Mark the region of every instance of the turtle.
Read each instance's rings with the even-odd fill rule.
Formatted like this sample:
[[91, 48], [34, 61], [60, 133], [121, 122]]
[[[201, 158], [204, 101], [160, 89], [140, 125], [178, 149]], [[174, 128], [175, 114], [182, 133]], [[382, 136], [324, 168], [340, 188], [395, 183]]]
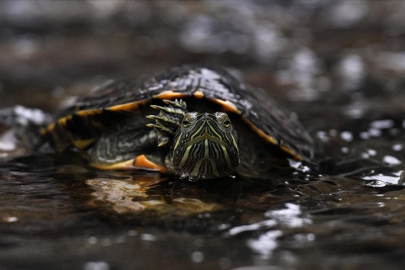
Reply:
[[292, 114], [285, 112], [264, 90], [247, 85], [235, 76], [228, 69], [207, 65], [185, 65], [174, 67], [161, 74], [141, 79], [131, 79], [108, 82], [94, 90], [88, 96], [80, 98], [72, 105], [56, 113], [51, 123], [41, 129], [41, 142], [37, 148], [46, 148], [58, 152], [63, 152], [72, 149], [78, 150], [86, 156], [90, 166], [104, 170], [145, 170], [174, 175], [192, 181], [225, 177], [236, 174], [247, 175], [258, 175], [271, 165], [272, 160], [282, 158], [309, 162], [314, 156], [314, 141], [310, 135]]

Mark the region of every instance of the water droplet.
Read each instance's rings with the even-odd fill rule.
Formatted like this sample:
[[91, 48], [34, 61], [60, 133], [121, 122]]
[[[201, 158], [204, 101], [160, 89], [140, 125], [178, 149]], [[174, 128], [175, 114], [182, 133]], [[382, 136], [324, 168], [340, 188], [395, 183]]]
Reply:
[[12, 223], [18, 221], [18, 218], [16, 217], [8, 217], [6, 221], [10, 223]]
[[344, 57], [339, 64], [339, 69], [338, 71], [341, 78], [342, 84], [344, 89], [351, 90], [356, 89], [363, 78], [365, 73], [364, 70], [364, 63], [362, 58], [358, 55], [355, 54], [351, 54]]
[[374, 121], [370, 123], [371, 128], [380, 129], [385, 129], [392, 128], [394, 125], [394, 121], [392, 120], [377, 120], [379, 121]]
[[370, 128], [368, 131], [369, 135], [375, 137], [379, 137], [381, 135], [381, 131], [380, 129]]
[[218, 227], [219, 230], [224, 230], [229, 228], [230, 226], [230, 224], [222, 223], [224, 224], [220, 224]]
[[140, 236], [141, 240], [148, 241], [156, 241], [157, 239], [157, 237], [151, 234], [143, 234]]
[[196, 251], [192, 253], [191, 256], [191, 260], [195, 263], [201, 263], [204, 259], [204, 255], [203, 253], [199, 251]]
[[96, 261], [94, 262], [87, 262], [84, 267], [84, 270], [109, 270], [110, 268], [110, 267], [107, 262], [101, 261]]
[[324, 131], [318, 131], [316, 135], [318, 138], [325, 142], [326, 142], [330, 139], [329, 138], [326, 132]]
[[341, 132], [340, 136], [342, 140], [349, 142], [352, 141], [353, 137], [352, 133], [348, 131], [344, 131], [342, 132]]
[[290, 167], [297, 168], [299, 168], [302, 164], [302, 162], [290, 159], [287, 159], [289, 163]]
[[367, 132], [361, 132], [359, 136], [361, 137], [359, 138], [366, 140], [370, 138], [370, 134]]
[[388, 155], [386, 156], [384, 156], [383, 161], [385, 163], [392, 165], [396, 165], [401, 163], [402, 162], [395, 157]]
[[26, 125], [30, 122], [37, 124], [43, 124], [48, 120], [49, 116], [42, 111], [38, 109], [29, 109], [22, 106], [16, 106], [14, 109], [14, 113], [18, 116], [17, 120], [19, 124]]
[[99, 241], [98, 240], [96, 237], [92, 236], [87, 239], [87, 240], [89, 244], [95, 244]]
[[310, 242], [314, 240], [315, 240], [315, 235], [311, 233], [306, 234], [304, 233], [300, 234], [296, 234], [294, 237], [295, 240], [299, 242]]
[[371, 149], [370, 150], [369, 148], [368, 153], [370, 156], [375, 156], [377, 153], [375, 150]]
[[361, 156], [362, 158], [367, 159], [370, 157], [368, 153], [362, 153]]
[[401, 151], [403, 149], [403, 145], [399, 144], [396, 144], [392, 146], [392, 149], [395, 151]]

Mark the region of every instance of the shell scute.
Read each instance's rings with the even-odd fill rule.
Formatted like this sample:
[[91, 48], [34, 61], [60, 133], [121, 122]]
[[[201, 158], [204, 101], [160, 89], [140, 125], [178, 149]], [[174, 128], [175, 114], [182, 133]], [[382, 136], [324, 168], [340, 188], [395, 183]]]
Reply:
[[90, 96], [79, 99], [74, 105], [62, 111], [54, 123], [48, 126], [47, 133], [54, 133], [55, 140], [62, 141], [61, 145], [66, 144], [66, 140], [60, 138], [60, 129], [66, 130], [72, 141], [81, 146], [88, 147], [87, 143], [82, 143], [96, 137], [111, 125], [119, 123], [125, 115], [141, 111], [155, 100], [183, 98], [207, 101], [207, 106], [220, 106], [221, 110], [240, 115], [243, 123], [249, 127], [257, 136], [262, 138], [267, 142], [277, 146], [283, 151], [298, 160], [310, 160], [314, 154], [314, 143], [311, 137], [299, 122], [281, 109], [269, 96], [265, 91], [248, 86], [243, 83], [226, 70], [205, 65], [206, 66], [184, 66], [172, 68], [167, 72], [143, 81], [129, 80], [118, 82], [111, 82], [93, 92]]

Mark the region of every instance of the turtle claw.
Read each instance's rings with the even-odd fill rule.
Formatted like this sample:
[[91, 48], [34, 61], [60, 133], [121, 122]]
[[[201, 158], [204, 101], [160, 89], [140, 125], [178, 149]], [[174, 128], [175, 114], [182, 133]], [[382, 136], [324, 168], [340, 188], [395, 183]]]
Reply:
[[183, 110], [186, 110], [187, 105], [184, 101], [180, 99], [181, 100], [175, 99], [174, 101], [165, 99], [163, 101], [165, 104], [173, 106], [179, 108]]
[[146, 118], [154, 120], [159, 120], [170, 123], [177, 125], [180, 123], [171, 117], [162, 115], [149, 115], [147, 116], [146, 117]]
[[180, 179], [184, 180], [187, 179], [191, 182], [197, 182], [200, 178], [197, 176], [191, 176], [190, 174], [186, 173], [181, 173], [180, 175]]
[[191, 182], [196, 182], [200, 179], [197, 177], [193, 177], [191, 176], [187, 179]]
[[169, 137], [165, 136], [163, 135], [165, 134], [158, 134], [158, 147], [161, 147], [165, 145], [169, 142]]
[[150, 105], [151, 108], [158, 110], [165, 110], [165, 107], [160, 106], [156, 105]]
[[181, 117], [184, 116], [185, 112], [185, 110], [181, 108], [178, 108], [170, 106], [165, 107], [156, 105], [150, 105], [152, 109], [160, 110], [160, 115], [172, 114], [173, 115], [181, 115]]
[[157, 133], [157, 137], [158, 147], [166, 145], [174, 135], [180, 126], [185, 113], [186, 113], [186, 103], [182, 100], [175, 99], [174, 101], [166, 99], [162, 101], [169, 106], [150, 105], [152, 109], [160, 110], [159, 115], [147, 115], [146, 118], [156, 121], [152, 123], [147, 124], [147, 127], [154, 128]]
[[151, 124], [147, 124], [147, 127], [158, 129], [162, 131], [169, 132], [167, 133], [174, 134], [172, 130], [160, 124], [155, 124], [149, 123]]

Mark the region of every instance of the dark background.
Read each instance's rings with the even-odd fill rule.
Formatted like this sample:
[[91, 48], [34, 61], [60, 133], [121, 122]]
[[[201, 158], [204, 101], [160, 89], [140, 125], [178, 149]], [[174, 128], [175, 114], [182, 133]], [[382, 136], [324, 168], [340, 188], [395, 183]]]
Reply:
[[347, 105], [365, 97], [369, 100], [394, 97], [403, 99], [403, 77], [405, 70], [405, 15], [405, 1], [330, 1], [314, 0], [292, 1], [174, 1], [20, 1], [0, 1], [0, 107], [7, 107], [16, 104], [53, 110], [72, 96], [85, 95], [91, 88], [108, 79], [135, 78], [160, 72], [171, 66], [187, 63], [208, 62], [240, 70], [249, 83], [266, 88], [277, 99], [289, 106], [290, 102], [317, 102]]

